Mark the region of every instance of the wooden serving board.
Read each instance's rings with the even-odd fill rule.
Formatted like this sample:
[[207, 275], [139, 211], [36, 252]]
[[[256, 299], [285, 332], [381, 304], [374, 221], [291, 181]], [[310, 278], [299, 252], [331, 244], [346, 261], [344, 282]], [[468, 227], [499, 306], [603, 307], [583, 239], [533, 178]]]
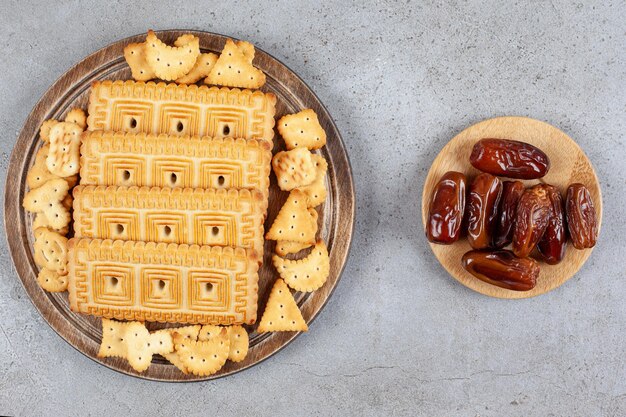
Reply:
[[[524, 117], [500, 117], [483, 121], [465, 129], [446, 144], [434, 161], [426, 179], [422, 196], [422, 220], [425, 227], [432, 190], [445, 172], [454, 171], [465, 173], [468, 177], [468, 184], [479, 172], [468, 162], [474, 143], [483, 138], [513, 139], [529, 143], [543, 150], [548, 156], [551, 162], [551, 168], [546, 176], [538, 180], [522, 181], [527, 187], [538, 183], [548, 183], [557, 187], [563, 195], [569, 184], [579, 182], [587, 187], [594, 201], [599, 223], [599, 231], [602, 218], [602, 200], [599, 182], [590, 161], [580, 147], [562, 131], [544, 122]], [[483, 282], [467, 272], [462, 266], [461, 259], [466, 252], [472, 249], [466, 238], [462, 238], [453, 245], [430, 244], [435, 256], [449, 273], [462, 284], [476, 291], [489, 296], [508, 299], [533, 297], [547, 292], [561, 285], [575, 274], [582, 266], [591, 254], [592, 249], [577, 250], [568, 242], [565, 256], [561, 263], [553, 266], [540, 262], [541, 271], [536, 287], [529, 291], [521, 292], [505, 289]]]
[[[5, 197], [5, 225], [10, 250], [18, 275], [35, 306], [54, 330], [71, 345], [95, 361], [123, 373], [148, 379], [164, 381], [194, 381], [216, 378], [240, 371], [258, 363], [280, 350], [297, 337], [300, 333], [290, 332], [259, 334], [254, 331], [257, 326], [250, 326], [250, 350], [245, 360], [239, 363], [228, 362], [218, 373], [208, 378], [185, 375], [160, 356], [156, 356], [148, 370], [142, 373], [135, 372], [124, 360], [113, 358], [97, 358], [101, 335], [101, 318], [72, 313], [69, 308], [67, 293], [54, 294], [43, 291], [36, 280], [38, 269], [33, 260], [33, 244], [32, 217], [21, 205], [26, 189], [25, 179], [28, 170], [34, 162], [35, 153], [41, 145], [38, 135], [40, 124], [47, 119], [62, 119], [71, 108], [80, 107], [86, 110], [91, 83], [96, 80], [113, 79], [131, 79], [130, 71], [123, 57], [123, 49], [128, 43], [145, 41], [145, 35], [138, 35], [114, 43], [90, 55], [70, 69], [53, 84], [36, 105], [27, 119], [12, 153], [8, 170]], [[277, 95], [277, 117], [311, 107], [318, 115], [320, 123], [327, 132], [327, 145], [319, 151], [328, 161], [327, 189], [328, 195], [326, 202], [319, 208], [319, 234], [327, 243], [330, 256], [330, 275], [324, 287], [312, 293], [296, 293], [295, 298], [307, 323], [311, 322], [322, 309], [336, 287], [347, 258], [352, 236], [355, 212], [355, 195], [350, 164], [339, 132], [327, 110], [303, 80], [279, 61], [257, 48], [254, 64], [267, 74], [267, 83], [261, 90]], [[271, 287], [277, 275], [271, 263], [274, 242], [266, 241], [264, 263], [259, 273], [259, 303], [258, 320], [261, 316]], [[213, 33], [175, 30], [158, 32], [158, 36], [169, 44], [185, 32], [199, 36], [201, 51], [220, 53], [227, 38]], [[273, 174], [270, 189], [268, 217], [265, 226], [267, 230], [289, 194], [278, 189]], [[282, 140], [276, 135], [274, 153], [284, 147]], [[166, 327], [158, 323], [147, 323], [151, 330]]]

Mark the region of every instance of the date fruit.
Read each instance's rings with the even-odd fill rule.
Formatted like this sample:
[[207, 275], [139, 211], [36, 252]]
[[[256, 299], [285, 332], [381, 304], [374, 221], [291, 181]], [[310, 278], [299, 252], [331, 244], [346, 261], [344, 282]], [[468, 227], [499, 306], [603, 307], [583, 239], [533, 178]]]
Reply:
[[568, 187], [566, 198], [566, 213], [569, 232], [573, 245], [576, 249], [584, 249], [593, 247], [596, 244], [598, 229], [596, 213], [593, 201], [589, 192], [583, 184], [575, 183]]
[[538, 251], [545, 262], [552, 265], [557, 264], [564, 258], [567, 238], [566, 232], [565, 217], [563, 206], [563, 200], [561, 195], [557, 188], [548, 184], [544, 184], [540, 186], [545, 190], [550, 203], [550, 208], [548, 224], [543, 236], [539, 241], [537, 245]]
[[521, 258], [527, 257], [531, 252], [542, 237], [547, 227], [550, 213], [550, 202], [545, 189], [538, 185], [525, 191], [520, 198], [517, 208], [512, 245], [514, 254]]
[[516, 291], [528, 291], [535, 287], [537, 278], [540, 272], [540, 267], [537, 261], [530, 258], [518, 258], [512, 252], [507, 250], [479, 251], [474, 250], [468, 252], [463, 256], [462, 261], [463, 267], [474, 276], [483, 281], [496, 286]]
[[550, 167], [550, 162], [548, 156], [542, 151], [536, 147], [527, 143], [518, 141], [503, 139], [482, 139], [474, 145], [470, 158], [470, 162], [473, 166], [481, 171], [495, 175], [518, 179], [536, 179], [545, 176]]
[[430, 201], [429, 212], [426, 227], [426, 236], [430, 242], [441, 244], [450, 244], [455, 242], [459, 239], [463, 217], [465, 209], [466, 179], [465, 175], [458, 172], [451, 171], [444, 174], [433, 190], [432, 196]]
[[519, 200], [525, 189], [523, 183], [519, 181], [503, 181], [503, 191], [499, 206], [496, 225], [493, 240], [493, 246], [497, 248], [502, 248], [511, 243], [515, 221], [516, 211]]
[[470, 186], [470, 192], [468, 202], [468, 217], [467, 222], [468, 240], [473, 249], [480, 249], [487, 248], [491, 243], [492, 238], [497, 217], [497, 210], [502, 192], [502, 182], [496, 177], [487, 173], [483, 173], [476, 177]]

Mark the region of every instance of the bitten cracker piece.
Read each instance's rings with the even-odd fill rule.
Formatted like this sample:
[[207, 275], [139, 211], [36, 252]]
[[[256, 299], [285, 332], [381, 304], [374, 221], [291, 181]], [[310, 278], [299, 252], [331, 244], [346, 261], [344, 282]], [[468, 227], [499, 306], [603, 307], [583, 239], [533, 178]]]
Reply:
[[241, 44], [241, 48], [236, 44], [232, 40], [228, 39], [220, 56], [205, 80], [205, 83], [225, 86], [257, 89], [264, 85], [266, 80], [266, 76], [263, 72], [252, 65], [252, 59], [254, 56], [252, 44], [247, 43]]
[[52, 173], [61, 177], [66, 177], [78, 173], [80, 169], [80, 153], [81, 135], [83, 130], [78, 124], [62, 122], [55, 125], [50, 132], [50, 148], [46, 162], [48, 170]]
[[319, 240], [311, 252], [306, 258], [299, 260], [292, 260], [284, 259], [276, 255], [273, 256], [273, 264], [283, 280], [292, 288], [297, 291], [310, 292], [318, 289], [326, 282], [329, 272], [329, 256], [326, 246], [322, 240]]
[[306, 186], [314, 182], [316, 175], [316, 168], [313, 161], [311, 152], [304, 148], [298, 148], [290, 151], [284, 151], [276, 153], [272, 160], [273, 169], [277, 179], [278, 186], [285, 191], [289, 191], [295, 188]]
[[286, 331], [308, 331], [308, 327], [289, 289], [283, 280], [279, 278], [276, 281], [272, 289], [259, 325], [257, 331], [261, 333], [267, 332]]
[[317, 227], [317, 217], [312, 215], [307, 209], [308, 197], [301, 191], [296, 189], [291, 192], [285, 203], [279, 212], [266, 236], [266, 240], [284, 240], [296, 242], [314, 244]]
[[64, 121], [69, 123], [73, 123], [79, 126], [83, 130], [85, 130], [87, 125], [87, 117], [84, 111], [80, 108], [74, 108], [68, 112], [66, 116]]
[[249, 346], [249, 339], [248, 334], [242, 326], [238, 325], [224, 327], [211, 325], [203, 326], [198, 335], [198, 341], [208, 341], [219, 336], [223, 328], [226, 329], [228, 333], [230, 341], [230, 347], [228, 359], [234, 362], [239, 362], [246, 358]]
[[325, 179], [326, 177], [328, 165], [325, 159], [320, 155], [313, 154], [312, 158], [316, 171], [316, 176], [314, 181], [310, 184], [299, 188], [309, 197], [309, 207], [315, 207], [321, 204], [326, 200], [327, 192]]
[[211, 375], [220, 370], [228, 358], [230, 347], [230, 342], [227, 330], [224, 327], [217, 336], [207, 341], [197, 341], [183, 338], [180, 334], [175, 334], [174, 339], [175, 348], [181, 361], [188, 371], [197, 376], [206, 376]]
[[37, 265], [60, 274], [67, 274], [67, 265], [68, 241], [66, 237], [45, 228], [39, 228], [34, 230], [35, 239], [34, 246], [34, 260]]
[[127, 45], [124, 49], [124, 57], [131, 70], [132, 77], [138, 81], [147, 81], [153, 79], [156, 75], [146, 60], [145, 48], [146, 42], [140, 43], [132, 43]]
[[316, 113], [311, 109], [307, 109], [298, 113], [283, 116], [278, 123], [278, 130], [285, 142], [287, 149], [292, 149], [300, 147], [304, 147], [313, 150], [323, 147], [326, 143], [326, 133], [320, 124]]
[[197, 82], [201, 79], [207, 77], [211, 70], [215, 64], [218, 58], [216, 54], [210, 53], [201, 53], [197, 59], [192, 69], [185, 75], [175, 80], [180, 84], [192, 84]]
[[46, 269], [48, 268], [42, 268], [39, 273], [37, 279], [39, 284], [45, 291], [52, 292], [62, 292], [67, 290], [68, 283], [68, 279], [67, 274], [61, 276], [57, 271]]
[[191, 70], [195, 63], [200, 53], [199, 44], [199, 38], [194, 36], [186, 39], [186, 43], [177, 47], [168, 46], [160, 40], [152, 30], [149, 30], [146, 40], [145, 53], [147, 62], [154, 71], [157, 77], [163, 80], [168, 81], [174, 80], [183, 76]]
[[59, 123], [59, 121], [52, 119], [50, 119], [43, 122], [40, 128], [40, 139], [44, 142], [48, 143], [49, 141], [49, 136], [51, 128], [55, 126], [55, 125]]
[[67, 226], [70, 220], [70, 215], [68, 209], [63, 206], [62, 201], [68, 193], [69, 187], [68, 183], [63, 179], [55, 179], [47, 182], [43, 185], [35, 189], [29, 191], [24, 197], [23, 206], [27, 211], [34, 212], [40, 212], [45, 216], [50, 226], [55, 229], [61, 229]]
[[289, 254], [297, 253], [304, 249], [308, 248], [312, 245], [310, 243], [306, 243], [286, 241], [277, 241], [275, 249], [276, 254], [283, 257]]

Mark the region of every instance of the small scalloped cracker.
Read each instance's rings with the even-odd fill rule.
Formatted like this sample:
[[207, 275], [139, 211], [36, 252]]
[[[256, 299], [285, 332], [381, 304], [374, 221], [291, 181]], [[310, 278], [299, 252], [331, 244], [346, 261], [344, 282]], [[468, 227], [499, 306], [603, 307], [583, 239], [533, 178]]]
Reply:
[[146, 43], [142, 42], [143, 43], [132, 43], [127, 45], [124, 49], [124, 57], [131, 70], [132, 78], [138, 81], [147, 81], [156, 77], [156, 75], [148, 63], [146, 59], [145, 49]]
[[78, 173], [80, 169], [80, 152], [81, 138], [83, 130], [80, 126], [74, 123], [61, 122], [52, 127], [50, 134], [50, 148], [46, 162], [48, 170], [52, 173], [61, 177], [67, 177]]
[[162, 80], [169, 81], [177, 79], [188, 73], [193, 67], [200, 53], [199, 44], [199, 38], [194, 36], [186, 38], [187, 42], [179, 46], [174, 47], [167, 45], [160, 40], [152, 30], [149, 30], [147, 35], [145, 49], [146, 61], [153, 70], [156, 76]]
[[26, 181], [28, 186], [31, 190], [39, 187], [50, 180], [60, 178], [56, 175], [51, 173], [47, 168], [46, 161], [50, 147], [47, 143], [37, 151], [34, 164], [29, 170], [27, 174]]
[[211, 375], [221, 369], [229, 356], [230, 342], [227, 329], [223, 328], [218, 335], [206, 341], [198, 341], [185, 338], [176, 332], [173, 339], [176, 351], [182, 363], [189, 372], [197, 376], [206, 376]]
[[327, 174], [328, 165], [324, 157], [313, 153], [312, 158], [313, 162], [316, 168], [316, 176], [314, 181], [310, 185], [298, 188], [301, 190], [308, 196], [309, 200], [308, 207], [315, 207], [321, 204], [326, 200], [327, 192], [325, 178]]
[[229, 328], [230, 347], [229, 352], [228, 359], [233, 362], [240, 362], [245, 359], [249, 349], [249, 336], [247, 332], [243, 326], [239, 325], [234, 325]]
[[284, 140], [288, 150], [300, 147], [304, 147], [313, 150], [323, 147], [326, 143], [327, 138], [326, 133], [320, 124], [316, 113], [311, 109], [307, 109], [297, 113], [283, 116], [278, 122], [277, 126], [280, 134]]
[[43, 228], [47, 228], [60, 234], [66, 236], [69, 232], [69, 226], [64, 227], [59, 229], [56, 229], [50, 225], [49, 219], [41, 212], [36, 213], [32, 223], [32, 229]]
[[[34, 163], [27, 173], [26, 182], [28, 186], [31, 190], [39, 187], [51, 180], [61, 178], [48, 170], [46, 162], [50, 146], [46, 144], [39, 149], [36, 154]], [[77, 175], [67, 177], [63, 178], [68, 184], [69, 188], [73, 188], [79, 180]]]
[[322, 240], [319, 240], [309, 255], [305, 258], [298, 260], [294, 260], [284, 259], [276, 255], [273, 256], [273, 264], [280, 275], [288, 285], [296, 291], [309, 292], [314, 291], [321, 287], [327, 280], [329, 273], [329, 256], [326, 246]]
[[45, 291], [52, 292], [62, 292], [67, 290], [68, 282], [68, 278], [67, 274], [61, 276], [57, 271], [46, 269], [48, 268], [42, 268], [37, 276], [37, 280], [39, 284]]
[[43, 122], [40, 128], [40, 139], [44, 142], [48, 143], [49, 141], [49, 136], [51, 128], [53, 127], [60, 122], [54, 119], [50, 119]]
[[231, 87], [235, 87], [255, 89], [262, 87], [265, 83], [266, 77], [262, 71], [252, 65], [252, 60], [254, 56], [254, 47], [249, 42], [236, 44], [230, 39], [228, 39], [218, 59], [205, 80], [205, 83]]
[[192, 69], [185, 75], [175, 80], [177, 83], [184, 84], [192, 84], [197, 82], [203, 78], [207, 77], [211, 70], [215, 64], [218, 58], [216, 54], [212, 53], [201, 53], [197, 59]]
[[284, 240], [296, 242], [314, 244], [317, 230], [317, 216], [315, 216], [307, 209], [308, 197], [301, 191], [296, 189], [292, 191], [276, 217], [265, 238], [268, 240]]
[[187, 33], [187, 34], [180, 35], [174, 42], [174, 46], [177, 47], [182, 47], [186, 45], [191, 42], [193, 42], [196, 37], [192, 34]]
[[73, 123], [79, 126], [83, 130], [85, 130], [87, 123], [87, 117], [83, 109], [79, 108], [74, 108], [68, 112], [64, 120], [64, 121], [69, 123]]
[[41, 186], [28, 192], [25, 196], [23, 202], [23, 206], [27, 211], [40, 213], [45, 216], [48, 223], [53, 229], [62, 229], [68, 225], [70, 221], [70, 214], [67, 208], [63, 206], [62, 202], [68, 194], [69, 188], [68, 182], [65, 179], [59, 178], [47, 182]]
[[237, 41], [236, 44], [237, 47], [241, 52], [251, 65], [255, 55], [255, 50], [254, 45], [249, 42], [245, 41]]
[[126, 358], [127, 354], [127, 347], [124, 340], [128, 323], [104, 318], [102, 320], [102, 333], [103, 333], [100, 347], [97, 356], [100, 357], [115, 357]]
[[[174, 332], [189, 340], [197, 340], [200, 331], [202, 326], [200, 325], [190, 325], [182, 327], [174, 328], [169, 328], [162, 330], [169, 332], [173, 336]], [[175, 349], [173, 352], [164, 354], [163, 355], [166, 359], [180, 370], [185, 374], [188, 374], [188, 370], [182, 362]]]
[[283, 280], [278, 278], [275, 283], [269, 296], [264, 312], [257, 330], [260, 333], [282, 331], [308, 331], [308, 327], [289, 289]]
[[198, 341], [208, 341], [220, 335], [222, 329], [226, 329], [230, 340], [230, 347], [228, 359], [234, 362], [239, 362], [246, 358], [249, 346], [249, 337], [247, 331], [240, 325], [236, 325], [224, 327], [215, 325], [204, 325], [198, 335]]
[[103, 336], [99, 352], [97, 357], [119, 357], [127, 359], [129, 363], [136, 371], [141, 372], [145, 371], [150, 365], [154, 354], [159, 354], [163, 355], [172, 352], [174, 348], [171, 334], [164, 330], [157, 331], [151, 334], [142, 322], [117, 322], [113, 320], [103, 319]]
[[210, 340], [219, 335], [221, 331], [224, 327], [217, 325], [203, 325], [199, 332], [197, 336], [197, 340], [202, 341], [206, 341]]
[[275, 249], [275, 253], [283, 257], [289, 254], [297, 253], [304, 249], [308, 248], [312, 245], [310, 243], [306, 243], [287, 241], [277, 241]]
[[313, 162], [312, 153], [305, 148], [298, 148], [288, 151], [282, 151], [275, 154], [272, 160], [272, 165], [277, 181], [279, 188], [284, 191], [289, 191], [293, 189], [309, 185], [315, 181], [316, 173], [316, 167]]
[[34, 230], [35, 241], [34, 244], [34, 261], [39, 267], [48, 269], [56, 272], [60, 274], [67, 274], [67, 256], [68, 248], [67, 244], [68, 240], [66, 237], [45, 228], [38, 228]]

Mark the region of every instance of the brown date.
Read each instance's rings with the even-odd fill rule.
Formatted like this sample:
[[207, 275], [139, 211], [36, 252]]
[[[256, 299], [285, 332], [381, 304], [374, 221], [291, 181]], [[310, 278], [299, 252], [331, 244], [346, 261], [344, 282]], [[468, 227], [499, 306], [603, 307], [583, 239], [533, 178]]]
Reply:
[[444, 174], [433, 190], [432, 196], [430, 201], [429, 212], [426, 227], [426, 236], [430, 242], [441, 244], [450, 244], [455, 242], [459, 239], [463, 217], [465, 209], [466, 179], [465, 175], [458, 172], [451, 171]]
[[536, 261], [530, 258], [518, 258], [512, 252], [507, 250], [479, 251], [474, 250], [468, 252], [463, 256], [462, 261], [463, 267], [470, 273], [479, 279], [490, 284], [500, 287], [516, 291], [528, 291], [535, 287], [537, 278], [540, 272], [540, 266]]
[[593, 201], [589, 192], [584, 185], [577, 183], [569, 186], [567, 191], [566, 200], [566, 212], [568, 229], [573, 245], [576, 249], [584, 249], [593, 247], [596, 244], [598, 229], [596, 213]]
[[497, 178], [487, 173], [483, 173], [476, 177], [470, 186], [470, 191], [468, 201], [468, 215], [467, 222], [468, 240], [473, 249], [481, 249], [486, 248], [490, 245], [496, 221], [497, 210], [502, 191], [502, 182]]
[[548, 184], [540, 185], [546, 192], [550, 204], [550, 208], [548, 224], [542, 238], [538, 242], [537, 247], [538, 251], [545, 262], [552, 265], [557, 264], [562, 260], [565, 254], [566, 244], [567, 238], [562, 196], [556, 187]]
[[550, 167], [550, 163], [549, 159], [545, 153], [536, 147], [527, 143], [518, 141], [503, 139], [482, 139], [474, 145], [470, 158], [470, 162], [473, 166], [481, 171], [495, 175], [518, 179], [536, 179], [545, 176]]
[[512, 240], [516, 211], [519, 200], [525, 189], [523, 183], [519, 181], [503, 181], [503, 191], [498, 210], [497, 220], [493, 240], [493, 246], [497, 248], [502, 248], [509, 244]]
[[519, 257], [523, 258], [529, 255], [543, 235], [548, 224], [550, 209], [550, 203], [545, 189], [538, 185], [525, 191], [520, 198], [516, 212], [516, 216], [512, 244], [514, 254]]

